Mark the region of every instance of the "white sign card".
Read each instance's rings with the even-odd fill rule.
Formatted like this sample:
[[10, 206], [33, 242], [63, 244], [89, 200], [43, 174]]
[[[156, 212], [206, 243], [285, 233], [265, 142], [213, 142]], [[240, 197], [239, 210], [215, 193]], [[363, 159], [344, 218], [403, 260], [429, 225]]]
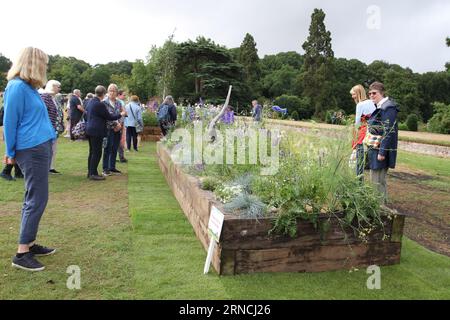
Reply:
[[211, 208], [211, 213], [208, 228], [208, 232], [211, 239], [207, 257], [204, 269], [204, 274], [208, 274], [210, 267], [212, 259], [216, 246], [220, 239], [221, 234], [225, 217], [223, 213], [214, 206]]

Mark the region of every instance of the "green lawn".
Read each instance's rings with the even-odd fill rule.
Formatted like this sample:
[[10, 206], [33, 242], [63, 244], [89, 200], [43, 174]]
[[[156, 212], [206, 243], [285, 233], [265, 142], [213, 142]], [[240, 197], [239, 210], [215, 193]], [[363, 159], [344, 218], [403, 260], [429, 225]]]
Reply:
[[[351, 273], [347, 271], [313, 274], [263, 274], [232, 277], [219, 277], [213, 272], [206, 276], [202, 273], [206, 254], [166, 183], [158, 168], [155, 156], [156, 144], [146, 144], [140, 153], [129, 153], [129, 164], [118, 168], [129, 174], [122, 177], [112, 177], [103, 183], [91, 183], [85, 178], [87, 149], [87, 143], [71, 143], [61, 138], [57, 169], [62, 171], [65, 175], [51, 178], [51, 193], [49, 206], [41, 225], [40, 242], [47, 245], [54, 245], [60, 250], [55, 256], [41, 259], [48, 267], [44, 273], [32, 274], [12, 269], [10, 265], [10, 259], [15, 250], [23, 191], [22, 182], [8, 183], [0, 180], [0, 244], [0, 299], [223, 299], [450, 299], [450, 258], [430, 252], [405, 238], [401, 265], [382, 268], [382, 289], [374, 291], [366, 289], [367, 273], [363, 270]], [[81, 266], [81, 291], [71, 291], [66, 288], [66, 268], [71, 265]], [[4, 146], [0, 143], [0, 153]]]
[[414, 169], [418, 169], [426, 172], [431, 175], [444, 178], [450, 178], [450, 159], [446, 158], [442, 158], [426, 155], [422, 155], [414, 153], [400, 151], [398, 158], [399, 164], [403, 164], [409, 167]]

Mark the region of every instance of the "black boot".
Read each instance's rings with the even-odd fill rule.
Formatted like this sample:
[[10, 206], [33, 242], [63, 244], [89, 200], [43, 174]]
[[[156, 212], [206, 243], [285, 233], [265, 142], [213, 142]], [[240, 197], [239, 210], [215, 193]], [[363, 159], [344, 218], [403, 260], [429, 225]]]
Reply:
[[2, 172], [0, 173], [0, 177], [8, 181], [15, 181], [11, 174], [13, 166], [14, 165], [7, 164], [4, 168]]

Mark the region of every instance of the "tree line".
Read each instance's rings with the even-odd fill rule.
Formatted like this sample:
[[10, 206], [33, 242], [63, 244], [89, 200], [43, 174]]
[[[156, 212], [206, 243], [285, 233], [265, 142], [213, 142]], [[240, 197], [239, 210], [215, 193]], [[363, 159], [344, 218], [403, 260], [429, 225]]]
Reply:
[[[222, 103], [229, 85], [233, 85], [232, 105], [240, 111], [250, 107], [250, 100], [257, 99], [287, 107], [290, 116], [294, 116], [297, 120], [314, 118], [324, 120], [329, 110], [341, 110], [348, 114], [354, 114], [355, 106], [349, 92], [354, 85], [361, 84], [368, 86], [371, 82], [380, 81], [386, 85], [388, 95], [396, 100], [400, 107], [399, 119], [403, 122], [410, 114], [414, 114], [423, 121], [427, 122], [442, 109], [442, 105], [450, 106], [450, 62], [446, 66], [446, 71], [439, 72], [415, 73], [410, 69], [383, 61], [375, 61], [370, 64], [366, 64], [356, 59], [335, 58], [332, 46], [332, 37], [325, 24], [325, 13], [319, 9], [315, 9], [312, 15], [308, 37], [301, 47], [306, 51], [303, 55], [296, 52], [284, 52], [259, 58], [256, 42], [252, 35], [247, 33], [240, 47], [230, 49], [202, 36], [197, 39], [176, 43], [171, 35], [162, 47], [153, 46], [146, 59], [133, 62], [123, 61], [113, 63], [93, 65], [73, 57], [50, 56], [48, 78], [60, 80], [63, 92], [69, 93], [76, 87], [84, 93], [92, 92], [96, 85], [114, 83], [140, 97], [142, 101], [171, 94], [182, 102], [196, 103], [201, 99], [206, 102]], [[9, 59], [0, 54], [0, 92], [6, 85], [5, 75], [11, 64]], [[446, 38], [446, 43], [450, 47], [450, 39]]]

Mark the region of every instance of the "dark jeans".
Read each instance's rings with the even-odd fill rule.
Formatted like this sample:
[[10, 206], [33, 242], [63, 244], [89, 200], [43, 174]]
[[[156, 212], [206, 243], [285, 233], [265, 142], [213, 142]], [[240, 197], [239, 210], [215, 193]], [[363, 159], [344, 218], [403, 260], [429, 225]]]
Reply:
[[169, 133], [168, 132], [173, 125], [175, 123], [167, 122], [161, 122], [159, 123], [163, 136], [165, 136]]
[[102, 151], [103, 137], [94, 137], [90, 136], [89, 139], [89, 146], [88, 167], [88, 177], [93, 176], [93, 175], [98, 176], [98, 166], [102, 156]]
[[358, 177], [360, 177], [360, 180], [363, 181], [364, 179], [364, 172], [366, 165], [366, 160], [367, 160], [365, 156], [364, 148], [365, 147], [361, 144], [357, 146], [357, 154], [356, 158], [357, 158], [356, 172]]
[[49, 141], [32, 148], [16, 152], [16, 160], [20, 167], [24, 175], [25, 183], [25, 193], [22, 211], [22, 219], [21, 223], [19, 244], [24, 245], [28, 245], [36, 240], [38, 230], [40, 221], [47, 205], [49, 193], [49, 183], [48, 178], [52, 155], [52, 142]]
[[133, 144], [134, 150], [138, 150], [137, 144], [138, 142], [138, 138], [137, 134], [136, 129], [135, 127], [127, 127], [126, 135], [127, 143], [127, 147], [129, 151], [131, 148], [131, 139], [133, 139]]
[[23, 175], [21, 170], [19, 166], [16, 164], [14, 165], [5, 165], [4, 170], [3, 168], [3, 173], [7, 175], [11, 175], [13, 167], [15, 170], [15, 176], [21, 176]]
[[107, 144], [105, 148], [104, 147], [103, 162], [103, 171], [108, 171], [116, 169], [116, 160], [121, 137], [121, 132], [114, 132], [113, 130], [109, 130], [108, 133], [107, 140]]

